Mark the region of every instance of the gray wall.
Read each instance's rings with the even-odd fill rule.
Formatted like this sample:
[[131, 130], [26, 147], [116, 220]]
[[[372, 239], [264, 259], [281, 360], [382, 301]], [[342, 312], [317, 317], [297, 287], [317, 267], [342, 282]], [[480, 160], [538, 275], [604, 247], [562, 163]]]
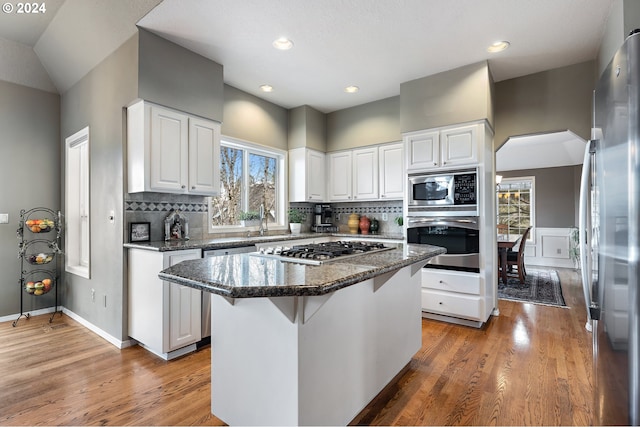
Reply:
[[594, 61], [582, 63], [499, 82], [495, 86], [495, 134], [494, 143], [496, 150], [511, 136], [570, 130], [585, 139], [590, 139], [592, 94], [594, 86]]
[[401, 132], [415, 131], [487, 119], [490, 125], [493, 126], [493, 112], [492, 108], [493, 82], [487, 62], [480, 62], [400, 84], [400, 124]]
[[640, 3], [636, 0], [614, 0], [607, 22], [601, 45], [598, 53], [597, 64], [597, 76], [601, 74], [613, 57], [615, 53], [622, 44], [632, 30], [640, 28]]
[[[63, 95], [61, 107], [61, 121], [62, 142], [58, 149], [64, 153], [64, 138], [89, 125], [91, 228], [91, 278], [87, 279], [71, 274], [66, 274], [66, 291], [64, 301], [65, 307], [117, 339], [126, 339], [127, 314], [126, 309], [126, 282], [124, 278], [123, 245], [123, 222], [124, 162], [123, 158], [125, 135], [123, 108], [137, 97], [137, 61], [138, 51], [137, 36], [134, 36], [112, 54]], [[108, 214], [111, 209], [115, 212], [115, 224], [109, 224]], [[91, 300], [91, 289], [95, 289], [96, 294], [95, 303]], [[105, 296], [107, 303], [106, 309], [102, 303]], [[59, 188], [64, 188], [62, 181]]]
[[[20, 210], [27, 210], [36, 207], [46, 207], [55, 210], [60, 210], [60, 167], [61, 158], [60, 145], [60, 97], [55, 94], [11, 83], [0, 81], [0, 145], [1, 149], [0, 164], [0, 213], [9, 213], [9, 224], [0, 224], [0, 270], [2, 274], [0, 281], [0, 317], [20, 313], [20, 261], [18, 257], [18, 243], [16, 235], [20, 219]], [[51, 292], [38, 298], [24, 294], [24, 312], [47, 307], [52, 307], [55, 303], [55, 294]]]
[[505, 178], [535, 176], [535, 227], [564, 228], [576, 226], [577, 222], [576, 218], [578, 205], [580, 165], [572, 166], [499, 172]]
[[225, 84], [224, 89], [224, 118], [221, 131], [223, 136], [227, 136], [276, 148], [287, 150], [288, 114], [286, 109]]
[[316, 110], [309, 106], [305, 105], [288, 110], [288, 149], [305, 147], [324, 152], [326, 151], [327, 130], [326, 115]]
[[223, 66], [145, 30], [139, 29], [139, 83], [139, 97], [143, 99], [216, 121], [221, 122], [223, 118]]
[[327, 116], [327, 152], [401, 140], [400, 121], [400, 97], [396, 96], [330, 113]]

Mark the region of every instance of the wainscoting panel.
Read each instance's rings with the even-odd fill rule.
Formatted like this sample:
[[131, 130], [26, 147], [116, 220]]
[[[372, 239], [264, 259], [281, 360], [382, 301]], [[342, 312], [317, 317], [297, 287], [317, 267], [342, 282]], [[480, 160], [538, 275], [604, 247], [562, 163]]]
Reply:
[[536, 227], [534, 235], [534, 243], [529, 243], [525, 249], [525, 264], [550, 267], [576, 268], [569, 255], [570, 244], [571, 242], [570, 236], [571, 228], [548, 228]]

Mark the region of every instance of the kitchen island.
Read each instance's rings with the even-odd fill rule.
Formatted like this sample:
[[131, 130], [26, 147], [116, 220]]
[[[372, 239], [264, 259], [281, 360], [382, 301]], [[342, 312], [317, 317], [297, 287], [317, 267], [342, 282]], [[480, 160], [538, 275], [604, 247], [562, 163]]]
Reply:
[[400, 245], [395, 249], [330, 262], [315, 266], [292, 263], [250, 254], [243, 254], [184, 261], [159, 273], [161, 279], [212, 293], [211, 390], [212, 413], [230, 425], [346, 425], [399, 373], [421, 346], [421, 267], [432, 257], [445, 252], [443, 248], [423, 245]]

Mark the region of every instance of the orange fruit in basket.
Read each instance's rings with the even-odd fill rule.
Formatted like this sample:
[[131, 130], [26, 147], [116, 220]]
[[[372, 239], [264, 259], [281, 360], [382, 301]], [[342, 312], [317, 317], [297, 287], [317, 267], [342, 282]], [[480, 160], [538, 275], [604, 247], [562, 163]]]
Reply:
[[41, 232], [40, 231], [40, 227], [38, 225], [34, 225], [30, 227], [31, 231], [35, 233]]
[[34, 220], [28, 220], [25, 222], [25, 226], [26, 224], [29, 228], [30, 227], [35, 224]]
[[44, 289], [36, 289], [33, 294], [39, 296], [39, 295], [43, 295], [44, 293]]
[[42, 282], [45, 286], [47, 285], [51, 285], [52, 281], [50, 278], [46, 278], [42, 280]]

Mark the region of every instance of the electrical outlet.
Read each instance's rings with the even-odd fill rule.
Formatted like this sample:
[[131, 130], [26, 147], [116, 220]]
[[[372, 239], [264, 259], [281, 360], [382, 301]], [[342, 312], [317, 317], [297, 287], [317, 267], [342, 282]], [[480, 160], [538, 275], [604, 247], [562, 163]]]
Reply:
[[388, 221], [388, 213], [382, 213], [382, 220], [384, 221]]
[[558, 255], [562, 253], [562, 249], [561, 248], [557, 248], [557, 253]]
[[9, 222], [9, 214], [7, 213], [3, 213], [1, 214], [0, 215], [0, 224], [8, 224]]
[[91, 289], [91, 300], [94, 304], [95, 302], [95, 289]]

